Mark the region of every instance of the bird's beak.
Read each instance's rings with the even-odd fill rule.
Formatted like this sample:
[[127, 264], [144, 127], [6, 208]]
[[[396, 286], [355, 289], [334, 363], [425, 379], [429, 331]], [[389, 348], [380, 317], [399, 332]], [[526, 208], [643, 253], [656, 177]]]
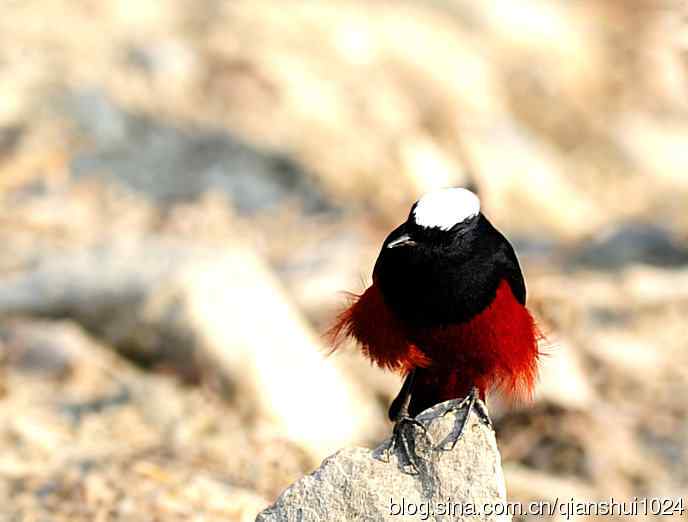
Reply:
[[387, 248], [394, 248], [402, 246], [412, 246], [416, 245], [416, 242], [412, 240], [408, 234], [403, 234], [397, 238], [387, 244]]

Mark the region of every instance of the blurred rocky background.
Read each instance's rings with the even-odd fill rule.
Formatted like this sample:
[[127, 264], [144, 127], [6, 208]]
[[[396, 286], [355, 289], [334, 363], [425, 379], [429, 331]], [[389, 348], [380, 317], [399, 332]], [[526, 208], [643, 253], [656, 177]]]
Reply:
[[284, 488], [341, 447], [360, 444], [372, 447], [388, 435], [385, 410], [400, 380], [368, 366], [353, 348], [326, 359], [322, 333], [346, 300], [343, 291], [362, 291], [385, 233], [402, 220], [419, 194], [435, 186], [468, 185], [480, 192], [487, 215], [515, 242], [526, 271], [532, 306], [549, 338], [536, 402], [509, 408], [490, 400], [511, 500], [595, 499], [686, 495], [688, 471], [688, 7], [684, 2], [651, 0], [473, 2], [468, 0], [381, 1], [166, 1], [27, 0], [2, 2], [0, 20], [0, 465], [0, 521], [250, 520]]

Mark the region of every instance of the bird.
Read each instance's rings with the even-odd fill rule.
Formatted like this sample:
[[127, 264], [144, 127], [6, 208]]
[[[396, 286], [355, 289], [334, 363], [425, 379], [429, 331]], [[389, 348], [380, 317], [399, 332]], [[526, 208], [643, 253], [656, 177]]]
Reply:
[[[405, 378], [400, 392], [390, 405], [388, 416], [396, 424], [392, 445], [398, 441], [402, 424], [411, 423], [425, 429], [415, 418], [420, 412], [439, 403], [453, 399], [465, 399], [489, 425], [489, 417], [478, 399], [485, 402], [488, 392], [497, 391], [512, 401], [532, 398], [538, 372], [539, 344], [543, 337], [526, 304], [526, 284], [515, 250], [503, 234], [494, 227], [482, 212], [480, 198], [473, 192], [460, 186], [429, 191], [413, 204], [406, 220], [391, 232], [384, 241], [372, 272], [372, 284], [361, 294], [350, 294], [351, 302], [337, 317], [328, 334], [333, 352], [348, 338], [355, 340], [366, 357], [379, 367], [399, 373]], [[452, 449], [463, 432], [468, 415], [449, 448]], [[415, 464], [408, 451], [408, 441], [400, 440], [411, 463]]]

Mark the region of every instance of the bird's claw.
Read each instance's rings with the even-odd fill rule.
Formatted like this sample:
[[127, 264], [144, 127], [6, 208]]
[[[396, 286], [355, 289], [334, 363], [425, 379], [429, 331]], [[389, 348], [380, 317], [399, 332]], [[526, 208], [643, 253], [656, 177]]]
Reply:
[[484, 403], [478, 399], [478, 390], [474, 386], [469, 393], [458, 405], [448, 408], [442, 415], [446, 415], [449, 411], [465, 410], [465, 414], [461, 419], [458, 431], [455, 435], [451, 434], [448, 438], [450, 441], [449, 445], [441, 444], [439, 448], [444, 451], [452, 451], [465, 432], [471, 412], [474, 411], [480, 420], [482, 422], [491, 429], [494, 430], [492, 423]]
[[474, 404], [474, 408], [477, 415], [480, 421], [482, 422], [494, 432], [494, 427], [488, 413], [485, 403], [480, 400], [476, 400]]
[[403, 466], [403, 471], [411, 475], [415, 475], [419, 474], [421, 467], [420, 462], [420, 458], [415, 452], [415, 443], [413, 450], [409, 442], [408, 437], [403, 427], [405, 425], [411, 425], [419, 427], [430, 444], [432, 446], [432, 440], [425, 425], [418, 420], [409, 416], [401, 416], [395, 423], [394, 428], [389, 447], [385, 450], [386, 456], [385, 462], [389, 462], [391, 454], [395, 451], [397, 447], [400, 447], [405, 459], [409, 463]]

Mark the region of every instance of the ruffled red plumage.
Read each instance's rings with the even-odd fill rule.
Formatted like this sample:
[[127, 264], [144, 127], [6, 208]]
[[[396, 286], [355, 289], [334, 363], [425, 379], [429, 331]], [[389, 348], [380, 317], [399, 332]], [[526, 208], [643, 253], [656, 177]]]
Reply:
[[404, 325], [395, 318], [384, 302], [379, 288], [373, 283], [362, 295], [350, 294], [352, 298], [352, 304], [338, 316], [334, 325], [327, 334], [334, 351], [338, 348], [343, 340], [348, 337], [352, 337], [359, 343], [364, 354], [376, 364], [383, 368], [403, 373], [407, 373], [414, 368], [428, 366], [429, 358], [416, 346], [410, 341]]
[[378, 365], [404, 374], [419, 367], [411, 408], [412, 412], [417, 412], [438, 402], [465, 396], [474, 385], [478, 388], [482, 397], [490, 390], [498, 390], [511, 399], [531, 398], [537, 376], [538, 342], [542, 337], [529, 311], [515, 297], [507, 281], [503, 280], [498, 287], [495, 297], [489, 306], [466, 323], [426, 328], [411, 328], [401, 323], [385, 304], [379, 288], [374, 284], [360, 296], [355, 296], [352, 305], [340, 314], [329, 334], [335, 350], [344, 337], [352, 337], [360, 344], [365, 355]]

